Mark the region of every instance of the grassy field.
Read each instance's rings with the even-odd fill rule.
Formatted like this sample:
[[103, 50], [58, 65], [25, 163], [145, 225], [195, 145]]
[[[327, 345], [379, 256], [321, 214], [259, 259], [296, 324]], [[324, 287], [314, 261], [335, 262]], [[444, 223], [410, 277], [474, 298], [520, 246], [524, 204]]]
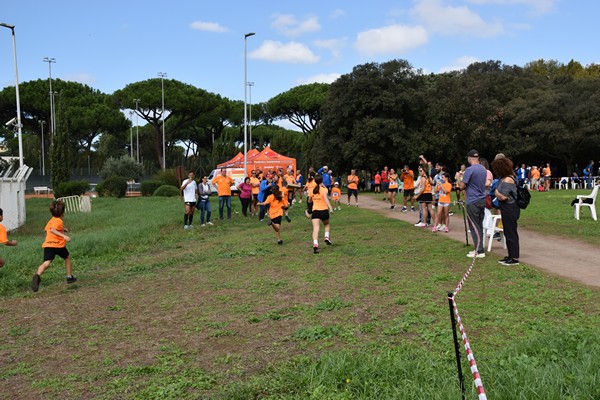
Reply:
[[[333, 216], [332, 247], [323, 247], [321, 255], [312, 255], [309, 222], [301, 216], [301, 207], [292, 208], [292, 223], [283, 225], [284, 246], [277, 246], [271, 228], [235, 213], [232, 221], [217, 221], [214, 227], [201, 228], [196, 214], [195, 230], [182, 230], [183, 205], [177, 199], [138, 198], [134, 199], [94, 199], [92, 214], [67, 215], [64, 223], [73, 230], [69, 246], [78, 283], [66, 286], [62, 261], [58, 259], [44, 275], [40, 292], [33, 294], [28, 285], [42, 257], [43, 228], [49, 216], [47, 199], [27, 200], [27, 225], [9, 237], [19, 240], [19, 247], [0, 248], [7, 264], [0, 272], [0, 398], [100, 399], [459, 399], [447, 297], [468, 267], [464, 245], [362, 209], [344, 209]], [[600, 397], [600, 291], [547, 275], [527, 265], [510, 268], [500, 267], [492, 257], [479, 260], [457, 301], [490, 399], [591, 399]], [[598, 223], [574, 220], [569, 203], [575, 192], [534, 193], [532, 206], [523, 215], [522, 226], [543, 231], [552, 223], [552, 232], [575, 237], [582, 236], [597, 246]], [[476, 398], [466, 360], [462, 360], [469, 398]]]

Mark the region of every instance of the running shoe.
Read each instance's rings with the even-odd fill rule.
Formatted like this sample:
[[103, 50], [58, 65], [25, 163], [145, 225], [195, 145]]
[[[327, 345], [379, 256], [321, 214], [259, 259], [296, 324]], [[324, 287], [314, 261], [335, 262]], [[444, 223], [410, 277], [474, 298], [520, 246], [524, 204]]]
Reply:
[[289, 216], [287, 215], [285, 215], [285, 218], [288, 223], [291, 223], [291, 220]]
[[205, 223], [208, 225], [212, 225], [210, 226], [215, 225], [213, 223], [209, 221], [210, 222]]
[[449, 232], [449, 228], [447, 227], [448, 226], [444, 227], [444, 232], [447, 233]]
[[314, 245], [313, 248], [313, 253], [315, 254], [319, 254], [319, 247], [316, 245]]
[[519, 261], [515, 259], [509, 259], [501, 263], [502, 265], [509, 266], [514, 266], [519, 265]]
[[31, 288], [33, 292], [37, 292], [39, 288], [40, 282], [41, 284], [41, 279], [40, 275], [36, 274], [35, 274], [32, 279]]
[[422, 222], [418, 222], [420, 223], [414, 224], [415, 227], [424, 227], [428, 225]]
[[508, 260], [509, 260], [509, 257], [507, 256], [499, 260], [498, 261], [499, 264], [502, 264]]
[[71, 275], [72, 276], [67, 276], [66, 280], [67, 284], [69, 284], [73, 283], [77, 281], [77, 278]]
[[415, 210], [414, 206], [411, 206], [411, 212], [415, 212]]
[[404, 213], [408, 211], [407, 208], [408, 207], [403, 207], [401, 210], [401, 212], [405, 212]]
[[278, 240], [277, 244], [280, 245], [284, 244], [283, 243], [283, 240]]
[[472, 258], [485, 258], [485, 253], [477, 253], [476, 251], [472, 251], [467, 254], [467, 257]]
[[324, 242], [328, 245], [332, 245], [332, 242], [329, 237], [325, 237], [324, 240]]

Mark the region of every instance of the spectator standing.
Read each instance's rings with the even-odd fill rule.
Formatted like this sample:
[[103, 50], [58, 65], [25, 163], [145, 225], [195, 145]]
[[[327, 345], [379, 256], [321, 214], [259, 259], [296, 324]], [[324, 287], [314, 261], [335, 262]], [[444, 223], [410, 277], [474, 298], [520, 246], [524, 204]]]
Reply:
[[384, 196], [383, 201], [388, 200], [389, 179], [389, 173], [388, 168], [389, 167], [385, 166], [382, 171], [381, 174], [381, 183]]
[[234, 180], [227, 174], [227, 168], [221, 168], [221, 174], [212, 180], [212, 184], [217, 187], [219, 202], [219, 219], [223, 221], [223, 211], [225, 204], [227, 207], [227, 218], [231, 220], [231, 186], [235, 184]]
[[396, 198], [398, 191], [398, 176], [395, 172], [395, 169], [391, 168], [388, 177], [388, 190], [390, 206], [390, 209], [394, 210], [396, 206]]
[[184, 220], [184, 229], [188, 229], [192, 228], [193, 217], [197, 200], [198, 192], [197, 184], [195, 180], [195, 174], [193, 171], [189, 171], [187, 179], [182, 182], [180, 189], [183, 195], [185, 207]]
[[258, 170], [252, 170], [250, 180], [250, 184], [252, 187], [252, 198], [250, 206], [250, 212], [252, 216], [258, 215], [258, 195], [260, 188], [260, 180], [258, 176]]
[[520, 209], [516, 203], [515, 199], [517, 195], [517, 183], [513, 173], [513, 165], [512, 161], [505, 157], [501, 157], [492, 162], [492, 167], [496, 175], [500, 180], [494, 194], [499, 203], [503, 227], [503, 232], [505, 236], [508, 253], [508, 256], [498, 261], [505, 266], [519, 265], [519, 258], [520, 254], [519, 239], [517, 227], [517, 222], [520, 216]]
[[323, 183], [322, 184], [328, 189], [328, 193], [330, 193], [331, 189], [332, 183], [331, 175], [329, 174], [329, 170], [328, 166], [324, 166], [318, 170], [317, 173], [321, 175], [323, 179]]
[[[266, 200], [267, 196], [271, 194], [271, 189], [273, 185], [273, 179], [274, 179], [273, 175], [269, 173], [260, 183], [260, 190], [258, 196], [258, 202], [261, 203]], [[266, 214], [268, 205], [260, 205], [259, 217], [259, 221], [262, 222]]]
[[458, 183], [463, 181], [462, 180], [466, 169], [466, 164], [461, 164], [460, 169], [460, 170], [456, 172], [455, 177], [455, 188], [457, 199], [460, 203], [461, 198], [461, 194], [462, 194], [464, 190], [460, 189]]
[[544, 190], [546, 192], [550, 190], [551, 178], [552, 175], [551, 170], [550, 163], [546, 163], [546, 167], [543, 168], [542, 171]]
[[243, 182], [238, 185], [238, 189], [240, 193], [239, 196], [242, 207], [242, 213], [244, 217], [248, 217], [247, 216], [248, 209], [252, 200], [252, 187], [250, 183], [250, 178], [246, 177]]
[[415, 211], [414, 204], [415, 201], [414, 196], [415, 183], [414, 178], [414, 172], [410, 169], [408, 165], [404, 165], [404, 167], [400, 178], [403, 183], [403, 189], [404, 195], [402, 212], [407, 212], [407, 207], [409, 199], [411, 203], [411, 211], [413, 212]]
[[373, 178], [374, 186], [374, 192], [377, 193], [381, 193], [381, 176], [379, 172], [380, 171], [377, 171]]
[[527, 176], [527, 169], [525, 164], [521, 164], [521, 166], [518, 170], [517, 168], [517, 183], [519, 186], [523, 186], [526, 182]]
[[[209, 197], [210, 197], [212, 193], [210, 187], [208, 183], [208, 177], [204, 176], [200, 184], [198, 184], [198, 201], [196, 207], [200, 210], [201, 226], [212, 225], [214, 224], [210, 220], [212, 211]], [[205, 218], [205, 213], [206, 215], [206, 221]]]
[[341, 210], [341, 190], [339, 186], [340, 186], [338, 182], [335, 182], [333, 187], [331, 191], [331, 200], [333, 203], [333, 209], [336, 210]]
[[467, 159], [470, 166], [466, 170], [462, 180], [458, 185], [462, 189], [466, 190], [466, 206], [468, 217], [469, 227], [475, 247], [474, 250], [468, 253], [466, 257], [476, 257], [481, 258], [485, 257], [485, 253], [483, 245], [483, 223], [485, 208], [486, 185], [487, 173], [486, 168], [480, 164], [479, 152], [475, 150], [468, 151]]
[[590, 187], [590, 188], [593, 187], [594, 161], [590, 160], [588, 165], [583, 169], [583, 177], [586, 185]]
[[539, 187], [540, 179], [541, 175], [539, 170], [536, 166], [532, 166], [531, 173], [530, 171], [531, 179], [531, 189], [536, 191]]
[[350, 174], [347, 179], [347, 206], [350, 206], [351, 201], [351, 197], [354, 196], [355, 198], [355, 204], [357, 208], [359, 204], [358, 201], [358, 190], [359, 178], [356, 174], [356, 170], [352, 169]]

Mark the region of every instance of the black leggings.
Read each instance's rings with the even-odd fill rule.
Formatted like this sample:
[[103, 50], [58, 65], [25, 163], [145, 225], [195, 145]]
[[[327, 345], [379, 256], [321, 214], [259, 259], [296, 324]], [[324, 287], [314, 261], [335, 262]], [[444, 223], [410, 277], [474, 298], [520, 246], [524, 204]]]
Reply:
[[240, 196], [240, 200], [242, 205], [242, 212], [244, 216], [247, 216], [247, 211], [249, 206], [252, 199], [250, 198], [241, 198]]

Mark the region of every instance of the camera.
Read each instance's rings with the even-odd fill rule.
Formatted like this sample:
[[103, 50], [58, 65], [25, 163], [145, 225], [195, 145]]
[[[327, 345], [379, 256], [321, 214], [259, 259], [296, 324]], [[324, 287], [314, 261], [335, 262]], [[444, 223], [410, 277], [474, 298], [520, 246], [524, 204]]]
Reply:
[[13, 118], [4, 124], [7, 126], [15, 125], [17, 120], [16, 116], [15, 118], [14, 116]]

